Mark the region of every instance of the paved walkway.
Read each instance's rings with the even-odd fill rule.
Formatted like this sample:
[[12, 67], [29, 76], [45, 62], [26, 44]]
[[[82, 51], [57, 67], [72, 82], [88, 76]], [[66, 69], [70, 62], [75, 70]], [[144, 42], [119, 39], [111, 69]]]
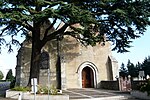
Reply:
[[[124, 92], [109, 90], [96, 89], [88, 88], [84, 88], [82, 89], [71, 89], [63, 90], [63, 94], [65, 94], [69, 95], [70, 100], [139, 100], [141, 99], [137, 99], [132, 97], [131, 96], [128, 92]], [[0, 97], [0, 100], [16, 100], [14, 99], [8, 99]]]
[[110, 90], [94, 89], [90, 88], [92, 89], [88, 88], [85, 88], [81, 89], [68, 89], [62, 92], [65, 94], [68, 94], [70, 99], [71, 100], [139, 100], [141, 99], [136, 99], [132, 97], [131, 96], [129, 92], [123, 92]]

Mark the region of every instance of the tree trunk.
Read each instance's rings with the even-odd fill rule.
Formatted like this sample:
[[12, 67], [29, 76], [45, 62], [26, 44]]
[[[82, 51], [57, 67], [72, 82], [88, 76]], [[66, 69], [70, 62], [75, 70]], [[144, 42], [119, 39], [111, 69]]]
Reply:
[[31, 86], [31, 79], [33, 78], [37, 78], [38, 84], [39, 82], [39, 73], [40, 69], [39, 66], [40, 58], [41, 50], [36, 47], [37, 46], [31, 46], [35, 49], [32, 49], [31, 61], [30, 68], [30, 74], [29, 79], [28, 86]]
[[40, 69], [39, 66], [40, 58], [41, 50], [42, 46], [41, 48], [40, 35], [40, 24], [38, 23], [33, 23], [34, 27], [34, 30], [32, 32], [32, 50], [31, 57], [30, 70], [30, 74], [28, 84], [28, 86], [31, 86], [31, 79], [33, 78], [37, 78], [38, 84], [39, 82], [39, 73]]

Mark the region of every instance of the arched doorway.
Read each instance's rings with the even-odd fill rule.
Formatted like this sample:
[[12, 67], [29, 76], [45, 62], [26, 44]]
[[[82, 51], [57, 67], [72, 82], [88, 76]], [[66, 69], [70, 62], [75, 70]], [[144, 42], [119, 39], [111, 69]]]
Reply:
[[94, 88], [94, 78], [92, 69], [89, 67], [85, 67], [84, 69], [83, 67], [82, 74], [82, 88]]
[[78, 76], [79, 77], [78, 80], [80, 88], [84, 88], [83, 84], [82, 80], [83, 81], [82, 73], [84, 72], [88, 74], [90, 72], [92, 73], [88, 75], [92, 76], [91, 77], [91, 81], [89, 82], [93, 82], [91, 84], [91, 88], [94, 87], [92, 88], [97, 88], [97, 83], [98, 85], [97, 81], [99, 78], [98, 77], [99, 73], [97, 67], [95, 66], [96, 65], [91, 62], [85, 61], [87, 62], [84, 62], [79, 66], [77, 70]]

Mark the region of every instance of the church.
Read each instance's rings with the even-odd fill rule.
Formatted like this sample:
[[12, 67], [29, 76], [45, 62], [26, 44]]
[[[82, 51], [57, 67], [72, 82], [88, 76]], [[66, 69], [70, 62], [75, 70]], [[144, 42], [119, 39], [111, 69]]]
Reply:
[[[49, 77], [50, 84], [55, 86], [57, 82], [56, 77], [57, 77], [56, 70], [56, 66], [58, 50], [59, 50], [60, 59], [61, 71], [61, 87], [62, 89], [75, 88], [99, 88], [102, 80], [115, 80], [115, 78], [118, 74], [118, 63], [114, 57], [112, 56], [111, 49], [111, 44], [108, 42], [104, 43], [106, 44], [100, 43], [95, 46], [85, 46], [82, 44], [76, 39], [70, 36], [66, 36], [60, 41], [54, 40], [47, 43], [43, 48], [41, 52], [42, 54], [46, 53], [48, 60], [49, 71], [40, 67], [39, 84], [40, 85], [48, 85], [48, 79]], [[17, 58], [16, 73], [16, 85], [22, 86], [26, 86], [28, 83], [29, 75], [30, 71], [31, 47], [32, 44], [28, 42], [26, 40], [22, 43], [22, 47], [18, 50]], [[58, 44], [59, 42], [59, 46], [58, 48]]]

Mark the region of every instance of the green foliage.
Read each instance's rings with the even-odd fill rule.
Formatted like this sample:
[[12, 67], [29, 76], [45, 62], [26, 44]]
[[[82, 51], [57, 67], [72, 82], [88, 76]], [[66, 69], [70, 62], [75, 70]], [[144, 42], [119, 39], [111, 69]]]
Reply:
[[[149, 19], [150, 15], [150, 0], [80, 0], [82, 1], [76, 0], [0, 0], [0, 25], [1, 29], [0, 34], [0, 52], [2, 46], [5, 45], [8, 47], [8, 51], [11, 52], [13, 45], [17, 46], [20, 45], [19, 41], [14, 37], [19, 34], [26, 36], [26, 40], [32, 40], [32, 50], [30, 79], [34, 77], [34, 78], [39, 76], [39, 72], [38, 59], [42, 49], [48, 41], [52, 41], [57, 39], [59, 37], [63, 38], [64, 35], [68, 35], [73, 37], [85, 45], [90, 45], [94, 46], [98, 43], [110, 41], [115, 45], [112, 50], [116, 50], [119, 52], [128, 52], [127, 49], [131, 47], [130, 45], [134, 39], [138, 38], [145, 32], [146, 28], [150, 23]], [[63, 22], [62, 27], [55, 29], [58, 21]], [[4, 36], [9, 36], [12, 38], [8, 42], [5, 40]], [[46, 23], [50, 23], [46, 27], [42, 28]], [[73, 27], [78, 24], [80, 27]], [[72, 31], [66, 29], [70, 27]]]
[[12, 69], [10, 69], [7, 74], [6, 77], [6, 81], [11, 81], [11, 83], [14, 79], [13, 72], [12, 74]]
[[[84, 36], [84, 40], [83, 38], [79, 38], [79, 40], [86, 42], [88, 45], [92, 45], [96, 42], [104, 42], [102, 38], [104, 34], [107, 38], [107, 40], [111, 41], [115, 44], [113, 50], [117, 50], [119, 52], [125, 52], [129, 50], [125, 49], [130, 47], [131, 40], [140, 37], [140, 33], [141, 35], [146, 30], [146, 26], [149, 25], [150, 8], [149, 6], [150, 2], [147, 0], [83, 0], [79, 2], [80, 1], [74, 0], [57, 0], [53, 1], [43, 0], [36, 0], [38, 1], [30, 0], [26, 1], [27, 0], [4, 0], [0, 2], [1, 9], [0, 7], [0, 26], [6, 26], [1, 31], [1, 36], [7, 35], [11, 35], [12, 37], [20, 33], [25, 34], [28, 38], [28, 32], [31, 31], [33, 32], [34, 35], [34, 31], [33, 30], [37, 28], [37, 27], [31, 25], [32, 22], [39, 25], [40, 28], [44, 22], [48, 19], [53, 19], [52, 23], [53, 27], [56, 22], [55, 19], [59, 20], [70, 26], [79, 22], [82, 27], [82, 32], [80, 34], [79, 31], [74, 30], [74, 32], [67, 32], [66, 33], [64, 29], [61, 29], [61, 32], [72, 36], [76, 38], [78, 38], [74, 35], [81, 34]], [[92, 33], [89, 30], [89, 25], [90, 25], [94, 23], [96, 27], [94, 27], [97, 31], [101, 32], [96, 36]], [[54, 37], [49, 38], [42, 38], [46, 40], [43, 40], [44, 44], [48, 41], [51, 40], [60, 33], [56, 34], [56, 32], [53, 32]], [[14, 44], [18, 44], [20, 43], [16, 39], [12, 38], [12, 42], [8, 43], [7, 45], [11, 48], [10, 43]], [[5, 38], [1, 37], [1, 43], [4, 44], [4, 39]], [[45, 37], [46, 36], [50, 36], [46, 33]], [[50, 27], [49, 30], [51, 29]], [[33, 38], [35, 37], [30, 37]]]
[[[40, 94], [48, 94], [48, 90], [49, 92], [49, 94], [52, 95], [58, 95], [59, 94], [57, 89], [55, 89], [57, 88], [53, 86], [53, 85], [49, 87], [49, 90], [47, 86], [39, 86], [38, 84], [38, 89], [37, 93]], [[16, 91], [30, 92], [31, 90], [31, 88], [29, 87], [17, 86], [13, 88], [10, 89]]]
[[59, 94], [57, 88], [56, 90], [56, 86], [55, 88], [53, 85], [49, 87], [45, 86], [45, 87], [38, 86], [38, 92], [36, 93], [43, 94], [48, 94], [48, 90], [49, 92], [49, 94], [52, 95], [58, 95]]
[[122, 62], [119, 72], [120, 76], [124, 77], [128, 76], [128, 70], [126, 69], [124, 64]]
[[[144, 71], [145, 75], [145, 79], [147, 75], [150, 75], [150, 56], [146, 57], [145, 57], [144, 61], [142, 63], [138, 62], [135, 66], [134, 64], [129, 61], [131, 60], [128, 60], [128, 62], [126, 66], [123, 64], [123, 62], [120, 68], [120, 76], [122, 76], [127, 75], [125, 76], [130, 75], [132, 76], [130, 77], [138, 77], [139, 73], [139, 71]], [[128, 68], [126, 70], [125, 66], [126, 67]]]
[[138, 69], [138, 71], [142, 71], [140, 70], [144, 71], [145, 75], [145, 79], [147, 75], [150, 75], [150, 56], [147, 57], [145, 57], [144, 61], [141, 63], [138, 62], [138, 64], [136, 64], [136, 66]]
[[0, 72], [0, 80], [4, 78], [4, 76], [1, 70]]
[[138, 67], [134, 66], [134, 64], [129, 61], [131, 60], [128, 60], [127, 66], [128, 70], [128, 74], [132, 76], [130, 77], [138, 77], [139, 72]]
[[57, 89], [55, 89], [57, 88], [52, 85], [50, 88], [50, 94], [53, 95], [59, 94]]
[[141, 85], [140, 87], [140, 91], [145, 92], [149, 93], [147, 94], [150, 95], [150, 80], [148, 80], [147, 83]]
[[136, 66], [132, 63], [131, 63], [129, 59], [128, 62], [126, 66], [122, 63], [121, 67], [120, 68], [120, 72], [119, 70], [120, 76], [126, 77], [125, 76], [131, 75], [129, 76], [133, 77], [138, 77], [139, 71], [139, 66], [136, 65]]
[[145, 74], [146, 75], [150, 75], [150, 56], [148, 57], [146, 57], [143, 62], [141, 66], [142, 66], [142, 70], [144, 70]]
[[19, 91], [23, 91], [24, 92], [31, 91], [30, 87], [17, 86], [13, 88], [10, 90]]
[[16, 78], [15, 78], [11, 81], [10, 86], [10, 88], [14, 88], [15, 86]]

